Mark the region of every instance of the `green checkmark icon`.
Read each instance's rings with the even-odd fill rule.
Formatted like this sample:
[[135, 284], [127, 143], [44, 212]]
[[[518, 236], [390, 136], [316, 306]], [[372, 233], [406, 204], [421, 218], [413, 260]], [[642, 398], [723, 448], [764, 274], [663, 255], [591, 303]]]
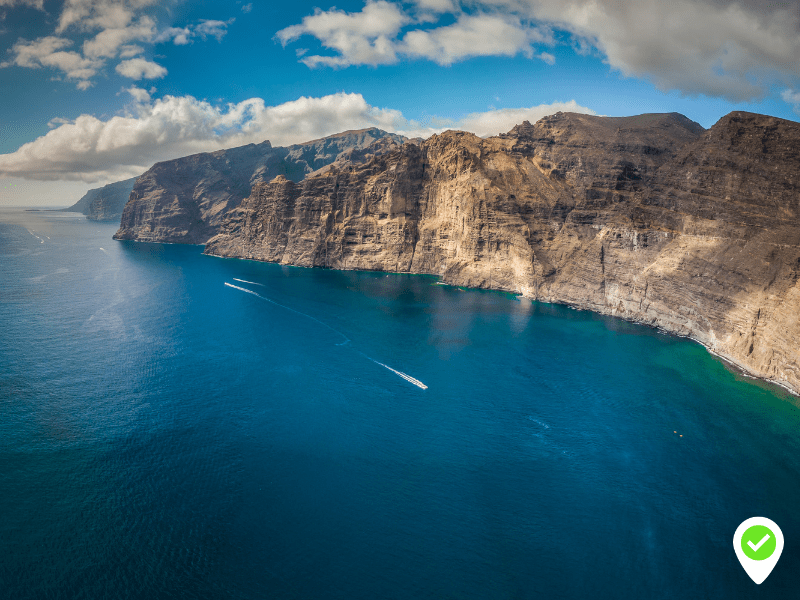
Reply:
[[744, 553], [747, 557], [753, 560], [759, 561], [767, 559], [774, 553], [776, 546], [776, 536], [769, 528], [763, 525], [754, 525], [746, 530], [741, 539], [741, 546]]

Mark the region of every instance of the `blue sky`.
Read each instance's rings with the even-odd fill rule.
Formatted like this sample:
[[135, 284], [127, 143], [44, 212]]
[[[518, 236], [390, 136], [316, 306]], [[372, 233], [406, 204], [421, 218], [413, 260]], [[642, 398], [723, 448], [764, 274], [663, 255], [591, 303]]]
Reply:
[[294, 143], [352, 128], [375, 126], [409, 135], [425, 136], [452, 127], [490, 136], [561, 109], [613, 116], [678, 111], [708, 127], [730, 110], [745, 110], [800, 120], [800, 10], [797, 3], [714, 0], [447, 0], [264, 3], [227, 1], [85, 0], [0, 0], [0, 205], [64, 205], [77, 199], [87, 189], [141, 173], [158, 160], [268, 139], [275, 145]]

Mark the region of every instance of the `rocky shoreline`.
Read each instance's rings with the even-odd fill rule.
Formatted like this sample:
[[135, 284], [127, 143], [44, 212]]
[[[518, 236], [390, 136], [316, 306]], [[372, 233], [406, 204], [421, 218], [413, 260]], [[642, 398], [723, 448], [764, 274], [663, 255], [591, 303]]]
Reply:
[[[423, 141], [385, 144], [357, 160], [338, 160], [296, 182], [281, 175], [254, 184], [248, 197], [219, 216], [216, 232], [205, 240], [207, 254], [311, 267], [341, 268], [438, 275], [443, 282], [466, 287], [496, 289], [638, 322], [693, 339], [749, 374], [800, 392], [800, 127], [798, 123], [739, 111], [728, 115], [708, 130], [677, 113], [615, 118], [559, 113], [532, 124], [525, 122], [504, 135], [483, 139], [464, 132], [446, 132]], [[125, 213], [139, 209], [131, 199]]]

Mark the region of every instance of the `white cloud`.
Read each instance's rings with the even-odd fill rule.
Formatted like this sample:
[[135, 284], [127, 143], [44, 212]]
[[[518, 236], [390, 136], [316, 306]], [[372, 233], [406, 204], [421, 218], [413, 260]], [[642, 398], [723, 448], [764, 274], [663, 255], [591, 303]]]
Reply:
[[688, 95], [702, 94], [737, 101], [753, 100], [763, 95], [772, 84], [797, 85], [800, 74], [800, 3], [767, 3], [756, 0], [521, 0], [416, 0], [409, 15], [400, 2], [367, 2], [361, 12], [317, 11], [299, 24], [280, 30], [276, 37], [285, 45], [307, 34], [316, 38], [333, 54], [303, 55], [300, 60], [310, 67], [390, 64], [402, 59], [427, 58], [443, 65], [480, 55], [513, 55], [519, 53], [553, 64], [554, 54], [535, 50], [536, 44], [551, 45], [550, 29], [572, 34], [572, 46], [583, 55], [596, 48], [610, 66], [626, 76], [648, 78], [661, 90], [675, 90]]
[[249, 3], [242, 6], [241, 9], [243, 13], [249, 13], [252, 11], [253, 5], [252, 3]]
[[61, 33], [72, 27], [82, 30], [89, 31], [100, 29], [118, 29], [127, 27], [138, 10], [158, 3], [158, 0], [67, 0], [64, 4], [56, 30], [57, 33]]
[[130, 58], [138, 55], [144, 53], [144, 48], [138, 45], [132, 44], [128, 45], [124, 45], [120, 47], [120, 58]]
[[763, 94], [770, 79], [796, 78], [800, 76], [800, 19], [797, 8], [773, 3], [734, 2], [725, 0], [548, 0], [528, 0], [523, 3], [528, 15], [567, 29], [599, 49], [610, 65], [625, 75], [650, 78], [661, 90], [677, 90], [685, 94], [705, 94], [739, 101], [755, 99]]
[[589, 109], [570, 102], [519, 109], [504, 109], [472, 114], [459, 121], [434, 120], [433, 125], [426, 125], [405, 118], [399, 110], [373, 107], [359, 94], [342, 93], [316, 98], [303, 97], [277, 106], [266, 106], [262, 99], [254, 98], [235, 104], [216, 106], [189, 96], [179, 97], [168, 96], [152, 101], [149, 92], [133, 86], [127, 90], [134, 101], [127, 114], [103, 120], [87, 114], [67, 123], [53, 121], [54, 129], [10, 154], [0, 155], [0, 176], [11, 176], [37, 180], [78, 180], [89, 182], [118, 180], [140, 174], [157, 161], [213, 150], [269, 140], [276, 146], [302, 142], [347, 130], [374, 126], [413, 137], [426, 137], [447, 127], [465, 129], [484, 135], [506, 131], [522, 120], [533, 120], [560, 110], [592, 113]]
[[129, 114], [104, 120], [88, 115], [59, 126], [10, 154], [0, 155], [0, 175], [25, 177], [38, 180], [77, 179], [89, 182], [131, 176], [144, 171], [156, 161], [269, 139], [276, 145], [303, 141], [347, 129], [376, 125], [386, 128], [402, 118], [399, 112], [373, 108], [358, 94], [339, 94], [318, 98], [303, 98], [277, 106], [266, 106], [262, 99], [256, 98], [221, 107], [190, 97], [167, 97], [149, 103], [137, 87], [131, 93], [136, 101]]
[[48, 127], [52, 129], [53, 128], [59, 126], [63, 124], [66, 124], [72, 122], [67, 119], [57, 117], [53, 119], [51, 119], [48, 123]]
[[125, 60], [116, 66], [116, 70], [119, 74], [134, 80], [149, 79], [155, 79], [162, 78], [167, 75], [167, 69], [160, 65], [142, 58], [132, 58], [134, 59]]
[[195, 37], [205, 40], [213, 36], [219, 43], [227, 33], [227, 27], [236, 20], [233, 18], [227, 21], [209, 20], [201, 20], [197, 25], [177, 28], [177, 27], [168, 28], [159, 33], [154, 39], [155, 42], [160, 43], [172, 41], [176, 45], [187, 45], [191, 43]]
[[791, 89], [787, 89], [782, 92], [781, 96], [784, 101], [789, 104], [793, 104], [793, 110], [800, 116], [800, 92], [796, 92]]
[[[276, 37], [284, 46], [304, 35], [310, 35], [319, 39], [323, 46], [335, 51], [336, 55], [317, 55], [303, 56], [300, 61], [312, 68], [320, 66], [339, 67], [364, 64], [373, 66], [396, 63], [403, 57], [412, 59], [425, 58], [444, 65], [476, 56], [511, 56], [521, 53], [550, 62], [554, 59], [551, 54], [536, 54], [532, 44], [554, 44], [549, 28], [524, 23], [515, 14], [503, 14], [497, 11], [480, 11], [470, 14], [457, 11], [449, 0], [419, 0], [415, 3], [418, 13], [415, 19], [405, 13], [400, 4], [382, 1], [368, 1], [361, 12], [349, 13], [334, 9], [316, 12], [304, 18], [301, 24], [288, 27], [277, 32]], [[431, 28], [420, 25], [438, 22], [440, 13], [452, 11], [456, 19], [454, 23]]]
[[15, 55], [14, 59], [4, 62], [1, 66], [5, 67], [13, 65], [32, 68], [38, 68], [42, 66], [41, 59], [72, 45], [73, 41], [55, 36], [49, 36], [33, 41], [20, 40], [13, 46], [12, 51]]
[[188, 45], [191, 41], [192, 36], [193, 38], [193, 33], [191, 29], [187, 27], [180, 28], [170, 27], [158, 34], [154, 41], [160, 43], [171, 41], [176, 45]]
[[102, 62], [92, 58], [86, 58], [77, 52], [64, 50], [74, 43], [70, 40], [54, 36], [49, 36], [32, 41], [20, 40], [14, 44], [11, 50], [13, 58], [1, 64], [0, 67], [18, 66], [30, 68], [51, 68], [59, 70], [69, 79], [78, 81], [78, 86], [89, 86], [88, 80], [98, 73], [103, 64]]
[[524, 26], [518, 18], [480, 13], [473, 15], [460, 15], [454, 24], [427, 30], [414, 30], [407, 33], [399, 45], [403, 53], [411, 57], [423, 57], [444, 65], [475, 56], [513, 56], [522, 52], [530, 57], [534, 55], [532, 43], [552, 43], [552, 36], [548, 30]]
[[348, 13], [334, 9], [326, 12], [317, 10], [314, 15], [305, 17], [300, 25], [291, 26], [277, 32], [276, 37], [284, 46], [304, 35], [309, 34], [319, 39], [325, 47], [336, 50], [340, 56], [310, 56], [300, 59], [303, 63], [311, 67], [320, 65], [340, 67], [356, 64], [376, 65], [393, 63], [397, 61], [395, 37], [403, 26], [410, 22], [410, 18], [395, 4], [381, 0], [376, 2], [368, 2], [362, 11], [357, 13]]
[[43, 0], [0, 0], [0, 7], [8, 7], [10, 8], [16, 6], [27, 6], [43, 10]]
[[469, 131], [484, 137], [508, 132], [516, 125], [526, 121], [534, 123], [543, 117], [558, 112], [571, 112], [595, 115], [595, 111], [579, 105], [575, 100], [567, 102], [558, 102], [525, 108], [516, 108], [496, 109], [481, 113], [473, 113], [466, 116], [454, 123], [454, 128]]
[[554, 55], [547, 52], [541, 52], [535, 56], [543, 61], [549, 65], [554, 65], [556, 60]]
[[456, 8], [452, 0], [414, 0], [414, 3], [419, 10], [437, 13], [454, 12]]
[[[65, 0], [54, 34], [31, 41], [20, 39], [9, 50], [10, 58], [1, 64], [0, 68], [14, 66], [29, 68], [48, 68], [61, 71], [66, 79], [74, 81], [79, 89], [87, 89], [93, 85], [92, 79], [104, 69], [108, 61], [118, 57], [124, 59], [116, 67], [116, 73], [135, 79], [164, 77], [167, 73], [165, 68], [139, 56], [146, 51], [142, 44], [152, 44], [171, 40], [178, 45], [191, 43], [195, 38], [203, 40], [211, 38], [221, 41], [233, 19], [227, 21], [203, 20], [192, 26], [180, 28], [168, 28], [157, 35], [155, 17], [141, 12], [159, 3], [158, 0]], [[0, 0], [0, 7], [24, 4], [42, 8], [40, 0]], [[84, 38], [79, 52], [72, 49], [76, 38]]]
[[155, 23], [150, 17], [144, 16], [135, 23], [125, 27], [104, 29], [93, 38], [84, 42], [83, 47], [84, 56], [91, 58], [115, 58], [122, 46], [134, 41], [148, 41], [152, 39], [155, 33]]
[[232, 18], [227, 21], [209, 20], [202, 20], [194, 29], [195, 34], [204, 40], [210, 37], [214, 37], [219, 43], [226, 34], [228, 25], [232, 24], [236, 20]]
[[124, 91], [128, 92], [131, 96], [135, 103], [139, 103], [146, 104], [150, 102], [151, 98], [151, 93], [144, 89], [134, 86], [124, 89]]

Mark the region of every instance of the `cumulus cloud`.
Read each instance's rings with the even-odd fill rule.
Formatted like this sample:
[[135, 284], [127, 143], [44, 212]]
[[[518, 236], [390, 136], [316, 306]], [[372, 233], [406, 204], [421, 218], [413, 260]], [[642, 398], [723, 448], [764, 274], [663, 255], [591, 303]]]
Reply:
[[159, 0], [67, 0], [64, 4], [56, 30], [57, 33], [62, 33], [72, 27], [78, 29], [89, 31], [100, 29], [114, 29], [125, 28], [132, 20], [137, 10], [156, 4]]
[[16, 6], [27, 6], [43, 10], [43, 0], [0, 0], [0, 7], [5, 7], [10, 8]]
[[373, 108], [358, 94], [339, 94], [317, 98], [303, 98], [276, 106], [266, 106], [262, 99], [256, 98], [224, 106], [216, 106], [189, 96], [179, 97], [166, 96], [153, 102], [137, 87], [130, 91], [135, 101], [129, 114], [104, 120], [86, 114], [59, 126], [10, 154], [0, 155], [0, 174], [43, 180], [70, 179], [91, 182], [141, 173], [156, 161], [270, 139], [275, 145], [304, 141], [346, 129], [375, 125], [387, 128], [403, 117], [399, 112]]
[[515, 17], [486, 14], [460, 15], [454, 24], [427, 30], [414, 30], [407, 33], [399, 45], [403, 54], [413, 57], [423, 57], [444, 65], [475, 56], [512, 56], [522, 52], [531, 58], [534, 54], [532, 44], [537, 43], [552, 44], [552, 35], [547, 28], [533, 28], [525, 26]]
[[195, 34], [204, 40], [209, 37], [213, 37], [220, 43], [227, 32], [227, 27], [235, 21], [235, 18], [232, 18], [227, 21], [209, 20], [202, 20], [194, 29]]
[[161, 43], [171, 41], [176, 45], [187, 45], [190, 43], [193, 36], [193, 31], [187, 27], [170, 27], [159, 33], [155, 40], [157, 43]]
[[55, 36], [48, 36], [34, 41], [20, 40], [14, 44], [11, 50], [13, 57], [8, 61], [1, 63], [0, 67], [17, 66], [31, 68], [52, 68], [60, 71], [69, 79], [78, 81], [78, 86], [87, 85], [87, 80], [97, 74], [103, 63], [93, 58], [86, 58], [79, 53], [65, 50], [74, 44], [71, 40]]
[[537, 45], [554, 45], [553, 30], [573, 38], [567, 43], [584, 55], [594, 48], [612, 68], [627, 76], [647, 78], [664, 91], [676, 90], [685, 95], [703, 94], [738, 101], [753, 100], [763, 95], [775, 81], [792, 86], [800, 76], [800, 3], [766, 3], [759, 0], [546, 0], [416, 0], [408, 11], [406, 2], [368, 1], [361, 12], [348, 13], [338, 10], [320, 11], [277, 33], [277, 39], [285, 45], [305, 35], [316, 37], [333, 54], [313, 55], [300, 51], [301, 61], [311, 67], [389, 64], [399, 60], [425, 58], [444, 65], [473, 56], [523, 54], [553, 64], [554, 54], [535, 49]]
[[[101, 72], [109, 61], [118, 58], [122, 59], [115, 69], [118, 74], [137, 80], [159, 78], [168, 74], [164, 67], [138, 57], [146, 51], [143, 45], [171, 41], [178, 45], [191, 43], [195, 39], [205, 40], [211, 38], [221, 41], [233, 19], [227, 21], [203, 20], [186, 27], [171, 27], [158, 33], [155, 17], [141, 12], [158, 4], [158, 0], [66, 0], [63, 5], [54, 34], [31, 41], [20, 38], [9, 51], [10, 57], [0, 67], [50, 68], [61, 72], [64, 78], [75, 82], [79, 90], [93, 86], [92, 79]], [[38, 0], [0, 0], [0, 7], [24, 4], [40, 8], [44, 5]], [[79, 50], [74, 48], [76, 37], [84, 39]]]
[[508, 132], [516, 125], [526, 121], [534, 123], [543, 117], [558, 112], [571, 112], [595, 115], [595, 111], [579, 105], [576, 101], [572, 100], [568, 102], [557, 102], [550, 104], [544, 104], [526, 108], [516, 108], [496, 109], [480, 113], [471, 113], [453, 124], [455, 128], [472, 132], [482, 137], [495, 135]]
[[227, 21], [209, 20], [202, 20], [197, 24], [193, 26], [167, 28], [158, 34], [155, 38], [155, 42], [167, 42], [171, 41], [176, 45], [187, 45], [193, 42], [193, 38], [199, 38], [205, 40], [213, 36], [219, 43], [227, 33], [227, 27], [236, 20], [233, 18]]
[[[155, 91], [155, 87], [150, 91], [134, 86], [125, 89], [122, 91], [129, 93], [135, 103], [142, 103], [146, 104], [150, 102], [151, 98], [151, 91]], [[69, 121], [64, 121], [64, 123], [69, 123]]]
[[132, 41], [148, 41], [152, 39], [155, 33], [155, 22], [149, 17], [143, 16], [135, 23], [124, 27], [104, 29], [93, 38], [84, 42], [83, 47], [84, 56], [91, 58], [114, 58], [122, 47]]
[[134, 44], [120, 46], [119, 54], [121, 58], [130, 58], [138, 55], [144, 53], [144, 48], [138, 45]]
[[52, 121], [53, 130], [11, 153], [0, 155], [0, 176], [43, 180], [113, 181], [140, 174], [156, 162], [200, 152], [270, 140], [275, 145], [285, 145], [307, 141], [346, 130], [373, 126], [413, 137], [425, 137], [448, 128], [465, 129], [483, 136], [506, 131], [522, 120], [536, 120], [542, 116], [562, 110], [591, 113], [590, 109], [577, 105], [574, 101], [519, 109], [503, 109], [471, 114], [459, 121], [436, 121], [430, 126], [405, 118], [399, 110], [371, 106], [360, 94], [341, 93], [317, 98], [304, 97], [276, 106], [268, 106], [259, 97], [220, 107], [188, 96], [180, 97], [167, 96], [153, 101], [148, 91], [134, 86], [127, 90], [132, 100], [127, 113], [104, 120], [85, 114], [72, 121]]
[[417, 8], [423, 11], [429, 11], [437, 13], [454, 12], [456, 8], [453, 0], [415, 0], [414, 3]]
[[338, 52], [339, 56], [308, 56], [300, 60], [311, 68], [320, 65], [340, 67], [356, 64], [380, 65], [397, 62], [396, 42], [395, 37], [403, 26], [410, 22], [410, 18], [395, 4], [381, 0], [376, 2], [369, 2], [360, 13], [348, 13], [335, 9], [328, 11], [317, 10], [313, 15], [305, 17], [301, 23], [278, 31], [276, 37], [284, 46], [304, 35], [309, 34], [319, 39], [324, 46]]
[[134, 59], [125, 60], [116, 66], [116, 71], [121, 75], [134, 80], [149, 79], [155, 79], [162, 78], [167, 75], [167, 69], [160, 65], [142, 58], [132, 58]]
[[800, 116], [800, 92], [796, 92], [791, 89], [787, 89], [782, 92], [781, 96], [784, 101], [789, 104], [793, 105], [793, 110]]
[[[28, 7], [44, 11], [44, 0], [0, 0], [0, 23], [6, 18], [8, 11], [16, 7]], [[1, 27], [0, 28], [0, 35], [7, 33], [9, 31]]]
[[762, 95], [771, 79], [790, 79], [800, 77], [800, 16], [796, 5], [718, 0], [559, 0], [526, 0], [517, 6], [528, 15], [566, 29], [601, 52], [609, 64], [627, 76], [647, 77], [662, 90], [677, 90], [685, 94], [705, 94], [737, 101], [752, 100]]
[[[307, 55], [301, 51], [301, 62], [312, 68], [321, 66], [340, 67], [365, 64], [373, 66], [396, 63], [402, 58], [425, 58], [444, 65], [476, 56], [512, 56], [520, 53], [552, 62], [552, 54], [544, 56], [534, 51], [533, 44], [553, 44], [552, 35], [548, 27], [523, 23], [518, 16], [508, 13], [479, 11], [472, 14], [457, 11], [451, 0], [419, 0], [414, 4], [418, 12], [415, 18], [406, 13], [400, 4], [380, 0], [367, 2], [361, 12], [349, 13], [335, 9], [324, 11], [319, 10], [303, 19], [302, 23], [278, 31], [276, 37], [284, 46], [306, 35], [314, 36], [327, 48], [336, 51], [336, 55]], [[454, 23], [431, 28], [422, 28], [422, 24], [436, 23], [441, 15], [450, 10], [456, 17]]]

